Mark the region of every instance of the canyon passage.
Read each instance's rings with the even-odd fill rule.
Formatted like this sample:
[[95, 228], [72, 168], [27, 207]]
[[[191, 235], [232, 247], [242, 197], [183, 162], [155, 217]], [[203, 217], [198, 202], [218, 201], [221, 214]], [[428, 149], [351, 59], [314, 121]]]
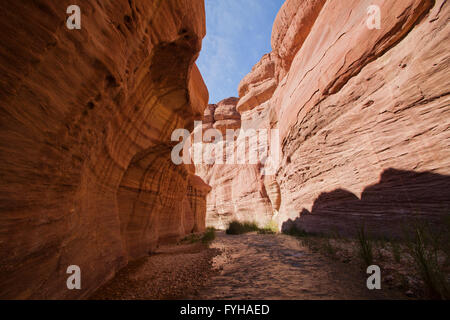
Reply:
[[[264, 298], [427, 298], [448, 298], [448, 217], [450, 213], [450, 189], [449, 6], [447, 0], [371, 0], [286, 0], [273, 22], [270, 53], [265, 54], [239, 84], [238, 95], [210, 104], [208, 89], [196, 64], [206, 32], [204, 0], [126, 1], [79, 1], [82, 28], [66, 28], [67, 1], [1, 1], [0, 38], [0, 299], [226, 298], [235, 299]], [[179, 128], [194, 132], [226, 134], [227, 129], [261, 132], [279, 139], [268, 139], [263, 149], [244, 138], [232, 146], [247, 153], [267, 151], [278, 156], [277, 160], [260, 157], [254, 162], [239, 164], [196, 162], [176, 164], [172, 160], [173, 132]], [[431, 282], [411, 276], [420, 249], [428, 250], [431, 235], [440, 235], [438, 253], [435, 258]], [[361, 260], [382, 265], [384, 291], [367, 291]], [[214, 139], [188, 143], [182, 155], [202, 149], [227, 150], [228, 145]], [[67, 267], [80, 266], [82, 289], [67, 289]], [[380, 28], [367, 26], [368, 8], [375, 5], [380, 9]], [[232, 222], [254, 224], [250, 233], [226, 234]], [[150, 289], [154, 283], [171, 288], [166, 292]], [[216, 229], [215, 240], [202, 240], [212, 229]], [[332, 274], [337, 274], [338, 289], [334, 289]], [[419, 234], [421, 242], [404, 240]], [[110, 290], [128, 284], [117, 294]], [[246, 283], [248, 273], [255, 281]]]

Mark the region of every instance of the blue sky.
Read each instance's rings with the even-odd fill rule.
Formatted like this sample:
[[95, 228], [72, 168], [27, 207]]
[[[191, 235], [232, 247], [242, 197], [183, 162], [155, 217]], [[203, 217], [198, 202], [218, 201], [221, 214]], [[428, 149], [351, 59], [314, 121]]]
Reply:
[[206, 22], [207, 34], [203, 41], [202, 51], [197, 62], [209, 91], [210, 97], [209, 103], [215, 103], [232, 96], [238, 96], [237, 88], [240, 81], [260, 59], [263, 55], [271, 51], [270, 39], [274, 20], [284, 0], [206, 0]]

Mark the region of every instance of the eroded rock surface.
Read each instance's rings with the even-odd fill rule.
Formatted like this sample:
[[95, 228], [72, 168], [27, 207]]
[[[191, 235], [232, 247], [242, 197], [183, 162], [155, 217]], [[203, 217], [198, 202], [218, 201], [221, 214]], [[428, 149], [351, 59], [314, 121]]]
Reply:
[[[449, 55], [449, 6], [446, 0], [347, 0], [286, 1], [276, 18], [271, 39], [272, 51], [261, 59], [239, 85], [239, 96], [207, 107], [208, 93], [195, 62], [205, 33], [204, 3], [200, 0], [79, 2], [82, 12], [82, 30], [68, 30], [65, 26], [66, 3], [59, 1], [5, 1], [1, 2], [0, 37], [0, 174], [0, 298], [85, 298], [131, 260], [144, 256], [162, 243], [173, 241], [190, 232], [203, 231], [204, 223], [224, 229], [231, 219], [255, 220], [262, 225], [271, 220], [277, 221], [280, 228], [295, 224], [309, 231], [349, 233], [363, 221], [377, 233], [399, 233], [399, 226], [417, 216], [435, 222], [450, 209], [450, 142]], [[280, 131], [279, 143], [270, 143], [269, 150], [279, 150], [280, 159], [272, 173], [262, 170], [264, 159], [251, 163], [175, 165], [170, 158], [172, 132], [179, 128], [192, 129], [194, 120], [204, 115], [204, 124], [199, 130], [217, 129], [221, 134], [228, 129]], [[82, 290], [66, 290], [67, 268], [76, 264], [82, 269]], [[368, 29], [367, 10], [370, 5], [380, 6], [381, 29]], [[243, 153], [254, 151], [255, 145], [244, 143], [231, 148], [243, 147]]]
[[[290, 71], [273, 97], [273, 106], [277, 111], [282, 141], [283, 159], [276, 176], [283, 194], [279, 220], [294, 219], [304, 228], [313, 231], [337, 229], [342, 233], [350, 233], [361, 223], [374, 224], [373, 232], [393, 234], [402, 234], [401, 226], [419, 216], [437, 222], [448, 210], [450, 203], [449, 182], [450, 167], [448, 142], [450, 137], [450, 108], [448, 92], [450, 81], [448, 75], [449, 55], [445, 45], [449, 36], [448, 18], [450, 12], [447, 1], [396, 1], [378, 1], [381, 12], [381, 28], [369, 30], [366, 25], [365, 13], [370, 3], [366, 1], [355, 1], [351, 4], [337, 1], [327, 1], [303, 45], [292, 62]], [[323, 198], [323, 193], [331, 193], [343, 189], [348, 191], [366, 205], [344, 206], [336, 205], [334, 197]], [[303, 209], [316, 211], [316, 223], [303, 223], [299, 214]], [[318, 203], [327, 210], [314, 210]]]
[[[45, 0], [41, 1], [1, 1], [0, 69], [0, 145], [1, 178], [0, 187], [0, 298], [75, 298], [86, 297], [131, 260], [147, 254], [160, 243], [178, 238], [190, 232], [203, 230], [206, 204], [204, 199], [209, 189], [189, 168], [174, 165], [170, 160], [171, 134], [175, 128], [191, 127], [194, 119], [200, 119], [208, 100], [208, 91], [195, 64], [205, 32], [204, 2], [199, 0], [129, 1], [78, 1], [82, 15], [82, 30], [68, 30], [65, 25], [67, 2]], [[82, 290], [68, 290], [66, 269], [70, 264], [81, 267]]]
[[[249, 139], [243, 141], [245, 145], [237, 141], [241, 127], [253, 127], [249, 118], [242, 118], [236, 110], [236, 106], [239, 99], [235, 98], [228, 98], [215, 105], [211, 105], [205, 111], [203, 123], [203, 141], [213, 143], [202, 143], [204, 158], [201, 163], [196, 163], [196, 173], [213, 189], [207, 196], [207, 209], [206, 224], [221, 229], [226, 228], [229, 222], [234, 219], [256, 221], [263, 225], [272, 218], [272, 206], [268, 197], [261, 172], [261, 166], [257, 161], [251, 162], [248, 157], [249, 150], [254, 148]], [[236, 144], [226, 143], [227, 139], [226, 132], [227, 128], [235, 131], [231, 141], [236, 141]], [[238, 163], [238, 155], [248, 155], [242, 164]], [[221, 141], [215, 137], [213, 129], [218, 130], [222, 136]], [[193, 148], [198, 148], [200, 143], [196, 143]], [[208, 163], [212, 156], [214, 162]]]
[[[237, 109], [241, 114], [241, 128], [280, 129], [280, 144], [271, 144], [270, 148], [280, 148], [280, 160], [274, 175], [257, 175], [245, 172], [248, 166], [233, 169], [216, 164], [211, 170], [216, 178], [210, 178], [210, 185], [217, 179], [229, 188], [226, 193], [234, 196], [222, 199], [208, 198], [207, 220], [217, 215], [216, 205], [234, 199], [226, 213], [240, 218], [236, 209], [248, 202], [248, 195], [262, 185], [262, 198], [270, 200], [267, 206], [254, 205], [242, 219], [248, 220], [255, 216], [273, 217], [282, 229], [294, 223], [309, 231], [352, 233], [363, 221], [377, 233], [394, 235], [402, 232], [401, 225], [417, 217], [436, 223], [450, 208], [450, 142], [449, 57], [447, 46], [449, 39], [448, 21], [450, 12], [448, 1], [415, 0], [397, 1], [307, 1], [287, 0], [277, 16], [272, 32], [272, 52], [264, 56], [240, 83]], [[380, 29], [367, 27], [368, 7], [375, 4], [380, 8], [381, 22]]]
[[234, 97], [223, 100], [216, 105], [214, 109], [214, 121], [213, 128], [218, 129], [224, 136], [227, 129], [235, 130], [240, 128], [241, 122], [241, 115], [237, 112], [236, 107], [237, 102], [239, 99]]

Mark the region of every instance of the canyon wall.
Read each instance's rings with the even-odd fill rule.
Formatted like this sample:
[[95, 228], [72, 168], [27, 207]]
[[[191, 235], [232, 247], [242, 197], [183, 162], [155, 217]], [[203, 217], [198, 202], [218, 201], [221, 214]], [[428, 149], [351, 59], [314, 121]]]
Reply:
[[[270, 144], [271, 149], [279, 148], [280, 158], [275, 174], [260, 176], [246, 172], [247, 166], [232, 170], [215, 166], [207, 174], [209, 184], [235, 186], [220, 194], [239, 194], [233, 201], [234, 206], [246, 205], [248, 196], [261, 186], [259, 195], [255, 197], [271, 205], [250, 207], [251, 214], [242, 217], [231, 207], [226, 210], [226, 215], [249, 221], [255, 216], [272, 217], [282, 230], [294, 225], [311, 232], [336, 232], [351, 235], [363, 223], [371, 232], [396, 236], [417, 217], [438, 224], [441, 218], [450, 212], [450, 99], [448, 93], [450, 87], [449, 68], [449, 6], [447, 1], [417, 0], [394, 1], [380, 0], [321, 0], [313, 1], [287, 0], [277, 15], [272, 32], [272, 52], [264, 56], [238, 86], [239, 100], [236, 107], [241, 116], [242, 127], [246, 123], [256, 129], [261, 128], [278, 129], [280, 134], [279, 144]], [[208, 199], [208, 216], [217, 217], [217, 205], [223, 201], [211, 195]], [[380, 22], [379, 29], [374, 25], [372, 4], [380, 8]], [[213, 225], [221, 226], [217, 219], [206, 218]]]
[[[239, 136], [239, 129], [256, 127], [249, 117], [241, 117], [236, 110], [237, 98], [228, 98], [215, 105], [210, 105], [205, 111], [202, 128], [204, 142], [214, 141], [210, 143], [203, 143], [203, 163], [196, 163], [196, 172], [207, 183], [211, 186], [212, 190], [207, 196], [207, 213], [206, 222], [207, 226], [212, 226], [218, 229], [225, 229], [233, 219], [255, 221], [263, 225], [272, 219], [272, 205], [268, 197], [261, 172], [261, 163], [249, 161], [248, 155], [249, 151], [256, 148], [249, 137], [243, 141], [243, 152], [238, 150], [238, 140], [235, 144], [226, 142], [227, 129], [234, 130], [233, 141]], [[237, 156], [245, 153], [247, 157], [244, 164], [238, 163]], [[222, 135], [221, 140], [214, 140], [219, 133]], [[198, 147], [199, 144], [194, 144], [194, 148]], [[211, 164], [206, 163], [212, 158]], [[231, 153], [232, 157], [227, 158]]]
[[[177, 128], [191, 128], [194, 119], [201, 119], [208, 100], [208, 91], [195, 64], [205, 32], [205, 14], [203, 0], [115, 1], [39, 1], [1, 1], [0, 38], [0, 149], [1, 176], [0, 187], [0, 298], [85, 298], [131, 260], [146, 255], [162, 242], [173, 241], [191, 232], [203, 231], [205, 227], [206, 195], [210, 189], [195, 173], [193, 166], [174, 166], [170, 157], [172, 131]], [[66, 8], [75, 3], [81, 8], [81, 29], [69, 30], [66, 26]], [[81, 268], [81, 290], [68, 290], [66, 269], [72, 264]]]

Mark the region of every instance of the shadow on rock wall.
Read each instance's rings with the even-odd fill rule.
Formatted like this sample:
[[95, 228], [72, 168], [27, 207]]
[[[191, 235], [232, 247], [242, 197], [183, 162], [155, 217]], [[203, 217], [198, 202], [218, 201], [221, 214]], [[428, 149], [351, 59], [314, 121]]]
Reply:
[[340, 189], [320, 194], [315, 201], [311, 211], [304, 209], [294, 221], [290, 219], [282, 224], [282, 231], [289, 230], [293, 225], [307, 232], [328, 233], [337, 233], [344, 236], [354, 236], [357, 230], [364, 224], [365, 228], [373, 235], [379, 236], [400, 237], [410, 230], [410, 226], [417, 221], [425, 221], [434, 227], [438, 227], [445, 215], [450, 215], [450, 176], [427, 172], [404, 171], [391, 168], [382, 172], [379, 183], [365, 187], [360, 199], [354, 194], [346, 190]]

